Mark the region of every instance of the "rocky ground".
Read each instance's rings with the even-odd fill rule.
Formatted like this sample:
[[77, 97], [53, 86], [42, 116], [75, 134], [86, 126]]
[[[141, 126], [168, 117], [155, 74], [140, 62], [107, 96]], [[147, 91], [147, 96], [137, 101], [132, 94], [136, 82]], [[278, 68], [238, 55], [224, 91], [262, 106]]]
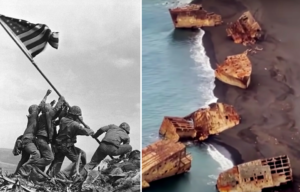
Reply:
[[72, 182], [72, 178], [67, 178], [70, 180], [63, 180], [58, 178], [46, 179], [41, 175], [34, 171], [30, 174], [28, 178], [24, 178], [18, 175], [17, 176], [12, 174], [4, 173], [0, 170], [0, 191], [15, 192], [19, 192], [23, 191], [30, 192], [49, 192], [53, 191], [60, 192], [73, 192], [77, 191], [88, 192], [140, 192], [140, 152], [136, 150], [135, 153], [131, 153], [126, 159], [107, 159], [104, 164], [106, 165], [100, 169], [91, 171], [88, 174], [88, 175], [84, 181]]

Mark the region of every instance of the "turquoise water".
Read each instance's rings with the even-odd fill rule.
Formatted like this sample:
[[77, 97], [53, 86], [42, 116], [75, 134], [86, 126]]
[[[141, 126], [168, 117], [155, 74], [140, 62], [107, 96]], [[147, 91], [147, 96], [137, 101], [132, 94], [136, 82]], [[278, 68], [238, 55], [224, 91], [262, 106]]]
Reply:
[[[143, 85], [142, 94], [142, 104], [143, 132], [142, 145], [144, 147], [159, 139], [158, 135], [158, 131], [164, 116], [184, 116], [201, 107], [203, 107], [212, 102], [217, 101], [212, 92], [214, 85], [214, 75], [213, 71], [210, 67], [209, 61], [202, 46], [202, 39], [204, 32], [200, 30], [193, 31], [185, 30], [174, 30], [167, 7], [175, 5], [170, 2], [155, 0], [143, 0], [142, 9], [142, 20], [143, 24], [142, 33], [143, 43], [142, 56], [143, 60], [142, 77]], [[184, 175], [175, 177], [151, 184], [150, 188], [143, 191], [149, 191], [157, 192], [164, 191], [177, 192], [188, 191], [193, 192], [198, 191], [211, 192], [215, 192], [215, 183], [218, 175], [221, 171], [232, 167], [231, 161], [227, 159], [213, 146], [207, 143], [196, 145], [188, 144], [188, 152], [192, 154], [193, 158], [192, 168], [189, 173]], [[188, 3], [187, 1], [182, 3]]]

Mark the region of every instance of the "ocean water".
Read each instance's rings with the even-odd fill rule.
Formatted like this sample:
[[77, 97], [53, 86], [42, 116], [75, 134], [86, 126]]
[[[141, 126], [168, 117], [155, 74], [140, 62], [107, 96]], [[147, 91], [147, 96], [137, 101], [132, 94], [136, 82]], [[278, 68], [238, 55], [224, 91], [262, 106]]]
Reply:
[[[210, 66], [208, 58], [202, 45], [202, 39], [205, 31], [200, 30], [174, 30], [172, 22], [168, 10], [169, 7], [190, 2], [185, 0], [175, 2], [155, 0], [143, 0], [142, 7], [142, 20], [143, 24], [142, 31], [142, 60], [143, 64], [142, 71], [142, 119], [142, 145], [144, 147], [159, 139], [158, 132], [164, 116], [184, 116], [201, 107], [207, 106], [208, 104], [217, 100], [213, 95], [214, 83], [214, 73]], [[161, 192], [177, 192], [188, 191], [193, 192], [197, 191], [212, 192], [216, 191], [215, 186], [218, 175], [221, 171], [225, 170], [233, 166], [232, 162], [223, 155], [212, 145], [208, 143], [202, 143], [198, 145], [187, 143], [188, 152], [191, 153], [193, 158], [192, 167], [189, 173], [171, 178], [152, 183], [150, 188], [142, 191]]]

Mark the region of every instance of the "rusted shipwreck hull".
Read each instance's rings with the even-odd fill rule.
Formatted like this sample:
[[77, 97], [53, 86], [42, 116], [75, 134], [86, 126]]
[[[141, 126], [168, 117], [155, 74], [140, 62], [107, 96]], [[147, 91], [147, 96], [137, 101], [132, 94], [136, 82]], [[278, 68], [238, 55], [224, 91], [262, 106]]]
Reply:
[[165, 116], [160, 128], [159, 133], [166, 138], [176, 142], [180, 140], [187, 139], [192, 139], [196, 138], [197, 134], [197, 132], [195, 128], [194, 127], [193, 123], [183, 118], [179, 117], [169, 117]]
[[177, 141], [185, 139], [197, 139], [201, 141], [207, 139], [211, 135], [217, 134], [235, 126], [239, 124], [240, 118], [238, 114], [233, 107], [233, 106], [221, 103], [211, 103], [208, 108], [201, 108], [198, 110], [183, 118], [179, 117], [166, 117], [165, 116], [160, 128], [159, 133], [166, 138], [176, 142]]
[[180, 174], [184, 173], [189, 171], [191, 167], [191, 163], [192, 159], [191, 155], [186, 153], [186, 148], [184, 144], [178, 142], [174, 142], [170, 140], [160, 140], [148, 146], [142, 150], [142, 189], [150, 186], [150, 182], [158, 180]]
[[292, 171], [290, 161], [288, 157], [285, 154], [284, 156], [272, 157], [274, 158], [261, 159], [241, 164], [221, 173], [218, 178], [216, 186], [219, 192], [261, 192], [263, 188], [268, 188], [272, 187], [279, 186], [288, 182], [292, 181]]
[[256, 40], [261, 38], [262, 36], [262, 30], [260, 26], [249, 11], [243, 13], [241, 17], [235, 22], [229, 24], [226, 30], [227, 31], [227, 35], [233, 39], [235, 43], [241, 43], [245, 45], [249, 44], [253, 44], [257, 41]]
[[245, 89], [250, 85], [252, 69], [252, 65], [247, 55], [247, 51], [243, 52], [245, 53], [229, 56], [228, 56], [224, 62], [220, 65], [218, 65], [216, 70], [215, 71], [215, 76], [221, 81], [230, 85], [236, 86]]
[[196, 28], [212, 26], [220, 25], [222, 22], [222, 18], [221, 16], [214, 13], [210, 13], [203, 9], [202, 5], [201, 5], [192, 4], [181, 7], [177, 7], [172, 9], [169, 9], [170, 14], [175, 28]]

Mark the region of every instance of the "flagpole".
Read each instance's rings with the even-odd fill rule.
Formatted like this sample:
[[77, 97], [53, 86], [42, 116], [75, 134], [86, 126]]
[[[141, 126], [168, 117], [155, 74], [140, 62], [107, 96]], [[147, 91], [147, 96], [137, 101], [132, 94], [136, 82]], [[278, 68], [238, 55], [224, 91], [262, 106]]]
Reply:
[[40, 73], [50, 85], [58, 95], [58, 96], [62, 96], [61, 95], [57, 90], [48, 79], [39, 68], [35, 63], [34, 60], [31, 60], [31, 61], [34, 66]]
[[[59, 96], [61, 96], [61, 95], [48, 79], [39, 68], [36, 64], [32, 57], [28, 54], [15, 38], [8, 30], [3, 24], [0, 18], [0, 23], [1, 25], [4, 29], [14, 41], [26, 56], [31, 62], [33, 65], [40, 73], [50, 85]], [[79, 119], [82, 124], [87, 128], [89, 127], [80, 119]], [[69, 104], [68, 107], [70, 108]], [[111, 158], [113, 159], [112, 156]]]
[[2, 23], [0, 19], [0, 23], [1, 25], [4, 29], [14, 41], [26, 56], [31, 62], [33, 65], [40, 73], [44, 78], [50, 85], [59, 96], [61, 96], [61, 95], [48, 79], [39, 68], [34, 61], [33, 58], [32, 59], [19, 43], [11, 34]]

